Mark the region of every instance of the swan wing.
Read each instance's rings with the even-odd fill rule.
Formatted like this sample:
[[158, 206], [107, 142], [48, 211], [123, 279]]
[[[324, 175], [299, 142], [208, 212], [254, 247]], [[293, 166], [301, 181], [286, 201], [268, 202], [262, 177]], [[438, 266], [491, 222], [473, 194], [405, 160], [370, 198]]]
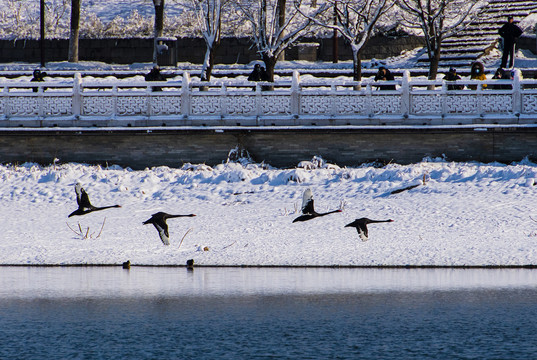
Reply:
[[168, 227], [166, 223], [154, 223], [154, 225], [157, 230], [159, 234], [160, 238], [164, 245], [170, 245], [169, 238]]
[[361, 240], [364, 241], [368, 241], [368, 230], [366, 225], [364, 224], [360, 224], [357, 228], [358, 233]]
[[304, 191], [303, 197], [302, 208], [302, 213], [305, 214], [312, 214], [314, 211], [314, 207], [313, 196], [311, 190], [309, 188]]

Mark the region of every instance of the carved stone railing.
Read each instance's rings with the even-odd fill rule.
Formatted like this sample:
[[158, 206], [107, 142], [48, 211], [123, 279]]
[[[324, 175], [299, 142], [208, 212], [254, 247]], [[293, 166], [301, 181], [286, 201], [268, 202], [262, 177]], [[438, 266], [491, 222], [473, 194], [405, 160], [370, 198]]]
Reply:
[[[152, 82], [128, 80], [85, 80], [77, 73], [72, 80], [40, 82], [42, 83], [13, 81], [0, 83], [0, 126], [103, 126], [216, 125], [221, 126], [310, 125], [443, 125], [500, 123], [511, 124], [537, 123], [537, 80], [524, 80], [517, 69], [513, 80], [488, 80], [484, 81], [464, 80], [452, 82], [411, 79], [408, 71], [399, 79], [390, 82], [326, 80], [302, 81], [296, 71], [291, 79], [272, 83], [257, 83], [230, 79], [207, 82], [192, 81], [186, 72], [180, 81]], [[452, 84], [463, 85], [465, 90], [448, 90]], [[386, 90], [381, 87], [394, 85], [395, 90]], [[159, 86], [163, 91], [152, 91]]]

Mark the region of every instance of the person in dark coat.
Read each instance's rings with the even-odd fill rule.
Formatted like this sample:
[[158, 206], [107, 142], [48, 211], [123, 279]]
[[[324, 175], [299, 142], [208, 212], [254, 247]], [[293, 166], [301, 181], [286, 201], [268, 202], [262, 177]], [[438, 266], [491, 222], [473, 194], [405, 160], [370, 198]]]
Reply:
[[[461, 80], [461, 78], [457, 73], [455, 68], [451, 67], [448, 72], [444, 77], [443, 80], [450, 81], [454, 81]], [[447, 86], [447, 90], [463, 90], [464, 86], [462, 84], [458, 85], [449, 85]]]
[[500, 68], [507, 68], [507, 61], [509, 57], [509, 68], [512, 68], [514, 65], [514, 50], [517, 38], [521, 36], [523, 32], [518, 26], [514, 24], [513, 16], [508, 16], [508, 22], [503, 25], [498, 31], [500, 35], [503, 39], [503, 54]]
[[[34, 82], [44, 82], [44, 77], [47, 75], [46, 72], [42, 72], [38, 69], [35, 69], [33, 72], [33, 78], [29, 81]], [[38, 92], [38, 88], [33, 88], [33, 92]]]
[[[376, 81], [393, 81], [394, 77], [388, 69], [382, 66], [380, 66], [378, 71], [374, 79]], [[396, 86], [394, 85], [378, 85], [378, 89], [381, 90], [396, 90]]]
[[[160, 69], [158, 66], [154, 66], [149, 73], [145, 75], [145, 80], [148, 81], [167, 81], [167, 79], [160, 73]], [[158, 86], [154, 86], [153, 88], [152, 86], [152, 91], [162, 91], [162, 88]]]
[[[264, 82], [268, 82], [270, 81], [268, 73], [264, 67], [261, 67], [260, 70], [260, 81]], [[271, 86], [265, 85], [261, 87], [261, 90], [264, 91], [273, 90], [273, 86]]]
[[269, 77], [268, 73], [264, 67], [261, 67], [260, 70], [260, 81], [269, 81]]
[[[511, 72], [502, 68], [498, 68], [495, 73], [492, 79], [507, 80], [512, 80]], [[508, 90], [512, 89], [512, 85], [495, 85], [491, 87], [493, 88], [491, 89], [500, 90]]]
[[261, 81], [261, 68], [260, 64], [255, 64], [253, 70], [248, 77], [248, 81]]

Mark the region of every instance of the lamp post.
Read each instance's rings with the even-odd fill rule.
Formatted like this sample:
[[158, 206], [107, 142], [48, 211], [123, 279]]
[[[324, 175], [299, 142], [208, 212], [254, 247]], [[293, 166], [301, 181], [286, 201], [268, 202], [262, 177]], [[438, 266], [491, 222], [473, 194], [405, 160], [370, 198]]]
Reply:
[[45, 0], [40, 0], [40, 61], [41, 67], [45, 67], [45, 14]]

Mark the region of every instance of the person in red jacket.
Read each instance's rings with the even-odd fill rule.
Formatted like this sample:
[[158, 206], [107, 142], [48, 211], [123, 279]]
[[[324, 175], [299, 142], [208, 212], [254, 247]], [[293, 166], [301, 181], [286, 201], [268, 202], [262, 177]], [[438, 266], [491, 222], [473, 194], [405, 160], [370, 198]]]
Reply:
[[514, 50], [517, 38], [521, 36], [523, 32], [518, 26], [514, 24], [513, 16], [508, 16], [508, 22], [503, 25], [499, 30], [499, 34], [503, 39], [503, 53], [501, 65], [500, 67], [505, 68], [507, 67], [507, 61], [509, 56], [509, 68], [512, 68], [514, 65]]

